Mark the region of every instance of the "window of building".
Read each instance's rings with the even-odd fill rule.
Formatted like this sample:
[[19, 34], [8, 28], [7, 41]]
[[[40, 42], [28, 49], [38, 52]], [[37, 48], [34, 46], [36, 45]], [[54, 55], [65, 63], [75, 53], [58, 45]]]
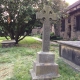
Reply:
[[61, 22], [61, 31], [65, 31], [65, 19], [62, 19]]
[[69, 15], [68, 19], [68, 23], [71, 23], [71, 17]]
[[76, 16], [76, 30], [79, 31], [80, 31], [80, 15]]

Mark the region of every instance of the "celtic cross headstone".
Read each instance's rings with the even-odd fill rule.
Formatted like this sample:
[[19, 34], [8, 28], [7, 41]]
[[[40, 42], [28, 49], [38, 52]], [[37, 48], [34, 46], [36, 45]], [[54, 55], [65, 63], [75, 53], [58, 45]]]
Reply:
[[45, 5], [42, 11], [38, 12], [37, 11], [36, 17], [37, 19], [44, 20], [43, 23], [43, 36], [42, 34], [43, 38], [42, 49], [43, 52], [48, 52], [49, 51], [50, 43], [50, 29], [51, 23], [50, 25], [51, 21], [52, 20], [56, 20], [56, 18], [57, 18], [55, 13], [53, 11], [50, 6]]
[[42, 20], [43, 20], [43, 37], [42, 50], [40, 53], [39, 51], [37, 55], [37, 59], [38, 60], [34, 61], [33, 65], [33, 69], [30, 70], [31, 76], [32, 76], [32, 80], [52, 80], [54, 78], [59, 77], [58, 70], [58, 64], [57, 64], [54, 62], [55, 56], [52, 52], [49, 52], [50, 42], [50, 32], [51, 20], [56, 20], [56, 18], [57, 18], [55, 13], [53, 11], [50, 6], [45, 5], [42, 11], [41, 11], [36, 14], [36, 18]]

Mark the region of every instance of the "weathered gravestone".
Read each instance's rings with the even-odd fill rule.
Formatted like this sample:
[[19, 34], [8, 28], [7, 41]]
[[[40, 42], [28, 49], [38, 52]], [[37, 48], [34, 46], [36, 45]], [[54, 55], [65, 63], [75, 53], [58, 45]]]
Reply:
[[45, 5], [42, 11], [36, 14], [36, 18], [39, 19], [43, 19], [44, 20], [43, 23], [43, 37], [42, 50], [40, 53], [39, 51], [37, 55], [37, 59], [38, 60], [34, 61], [33, 68], [34, 69], [30, 70], [32, 78], [32, 80], [52, 80], [52, 78], [55, 78], [59, 76], [58, 71], [58, 64], [57, 64], [54, 62], [55, 56], [53, 53], [49, 52], [50, 42], [50, 25], [51, 27], [50, 22], [51, 18], [52, 20], [56, 20], [56, 15], [52, 10], [50, 6]]
[[[75, 64], [76, 64], [77, 67], [77, 64], [79, 67], [80, 65], [80, 41], [58, 41], [59, 45], [60, 43], [59, 49], [59, 53], [61, 57], [64, 57], [62, 58], [70, 62], [71, 63], [71, 62], [73, 63], [71, 64], [69, 64], [67, 61], [68, 64], [77, 70], [79, 69], [76, 69], [78, 68], [72, 65], [74, 63]], [[79, 70], [80, 72], [80, 69]]]
[[1, 42], [2, 46], [2, 48], [6, 48], [15, 46], [16, 41], [14, 40], [5, 40]]

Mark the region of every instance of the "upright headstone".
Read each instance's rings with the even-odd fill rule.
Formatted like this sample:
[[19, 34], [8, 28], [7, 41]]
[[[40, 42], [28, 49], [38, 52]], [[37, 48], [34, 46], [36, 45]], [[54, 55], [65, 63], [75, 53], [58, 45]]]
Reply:
[[45, 5], [42, 11], [37, 13], [36, 16], [37, 19], [43, 19], [44, 20], [43, 23], [43, 45], [42, 43], [43, 47], [42, 45], [42, 51], [44, 52], [48, 52], [49, 51], [50, 41], [50, 29], [51, 23], [50, 25], [50, 20], [56, 20], [56, 15], [53, 11], [50, 6]]
[[51, 79], [55, 78], [59, 76], [58, 71], [58, 64], [57, 64], [54, 62], [55, 56], [53, 53], [49, 52], [50, 42], [50, 25], [51, 27], [50, 22], [52, 20], [56, 20], [56, 18], [57, 18], [55, 13], [53, 11], [50, 6], [45, 5], [42, 11], [41, 11], [36, 14], [36, 18], [39, 19], [43, 20], [43, 37], [42, 50], [40, 53], [39, 51], [37, 55], [37, 59], [38, 60], [34, 61], [33, 68], [34, 69], [30, 70], [32, 78], [32, 80], [53, 80]]

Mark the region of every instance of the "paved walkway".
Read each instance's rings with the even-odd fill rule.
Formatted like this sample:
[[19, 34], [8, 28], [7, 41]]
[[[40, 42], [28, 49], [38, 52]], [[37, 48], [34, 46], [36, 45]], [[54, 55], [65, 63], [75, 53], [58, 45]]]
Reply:
[[[42, 41], [42, 39], [35, 37], [31, 37], [39, 41]], [[55, 42], [50, 41], [50, 44], [57, 44], [59, 43]]]

